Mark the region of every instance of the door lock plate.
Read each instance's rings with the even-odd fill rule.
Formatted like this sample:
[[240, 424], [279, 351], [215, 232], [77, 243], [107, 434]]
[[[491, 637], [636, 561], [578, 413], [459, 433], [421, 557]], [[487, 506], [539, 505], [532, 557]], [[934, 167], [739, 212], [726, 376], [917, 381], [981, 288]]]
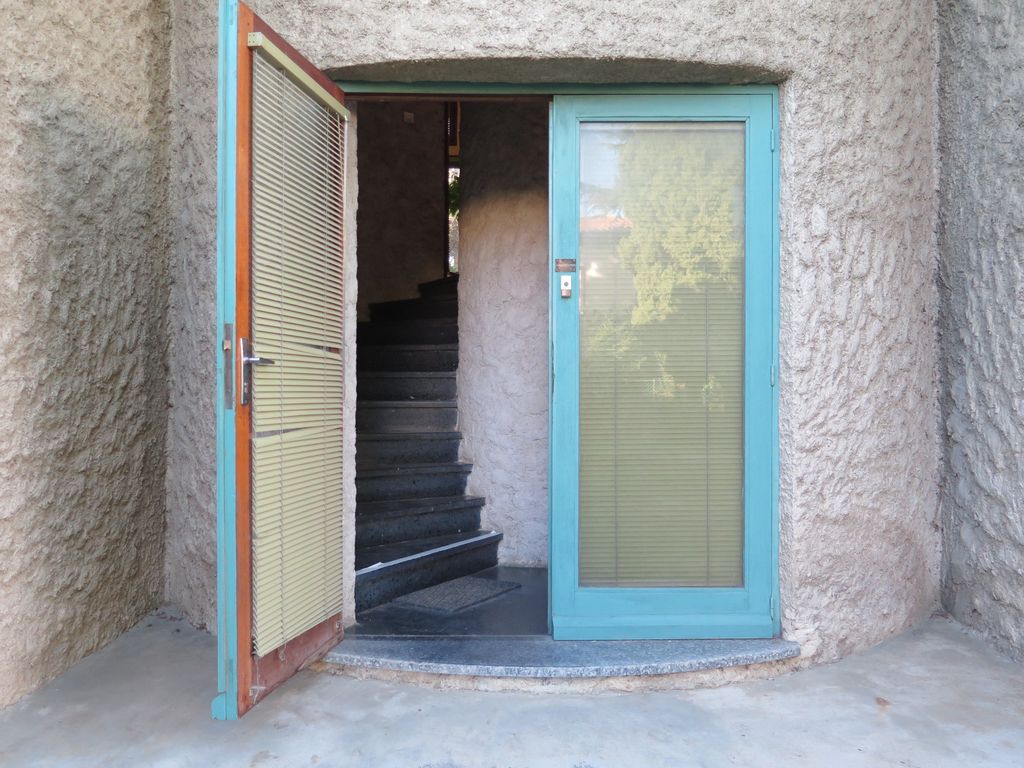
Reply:
[[572, 294], [572, 275], [568, 274], [560, 275], [560, 293], [562, 298], [570, 298]]

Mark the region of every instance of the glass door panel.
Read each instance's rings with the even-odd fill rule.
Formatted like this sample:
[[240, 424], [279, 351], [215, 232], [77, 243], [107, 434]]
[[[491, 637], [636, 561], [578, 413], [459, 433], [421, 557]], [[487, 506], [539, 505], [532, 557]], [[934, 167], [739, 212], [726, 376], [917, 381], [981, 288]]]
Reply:
[[587, 122], [580, 125], [579, 253], [580, 285], [580, 438], [580, 586], [657, 587], [742, 586], [744, 159], [744, 123], [626, 122]]

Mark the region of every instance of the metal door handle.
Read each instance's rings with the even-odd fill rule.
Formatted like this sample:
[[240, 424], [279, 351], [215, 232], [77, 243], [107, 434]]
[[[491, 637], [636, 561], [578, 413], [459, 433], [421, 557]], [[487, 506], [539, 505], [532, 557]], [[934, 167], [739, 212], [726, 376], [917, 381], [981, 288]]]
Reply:
[[239, 338], [239, 345], [242, 368], [240, 399], [240, 405], [246, 405], [250, 403], [252, 391], [252, 366], [275, 365], [274, 359], [264, 358], [253, 354], [251, 342], [245, 338]]
[[276, 363], [273, 359], [265, 358], [258, 356], [243, 356], [243, 364], [250, 365], [272, 365]]

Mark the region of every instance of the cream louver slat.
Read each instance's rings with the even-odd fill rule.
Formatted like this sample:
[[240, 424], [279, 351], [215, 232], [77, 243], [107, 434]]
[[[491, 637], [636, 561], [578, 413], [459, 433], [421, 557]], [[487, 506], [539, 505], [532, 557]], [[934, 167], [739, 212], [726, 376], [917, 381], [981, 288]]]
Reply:
[[342, 418], [344, 397], [343, 204], [345, 119], [303, 88], [260, 51], [253, 52], [252, 339], [254, 354], [275, 361], [272, 365], [254, 367], [252, 461], [252, 533], [253, 645], [256, 656], [263, 656], [341, 611], [343, 598], [342, 569], [343, 500]]
[[580, 585], [595, 587], [735, 587], [743, 584], [744, 139], [743, 123], [598, 122], [581, 124], [580, 299]]

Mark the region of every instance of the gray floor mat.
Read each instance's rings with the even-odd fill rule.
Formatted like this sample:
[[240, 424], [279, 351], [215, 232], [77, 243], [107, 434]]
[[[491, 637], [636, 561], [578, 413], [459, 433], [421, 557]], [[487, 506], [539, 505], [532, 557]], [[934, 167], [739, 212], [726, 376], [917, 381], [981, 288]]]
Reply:
[[436, 585], [396, 598], [393, 602], [398, 605], [446, 613], [456, 613], [517, 588], [521, 585], [515, 582], [466, 576]]

